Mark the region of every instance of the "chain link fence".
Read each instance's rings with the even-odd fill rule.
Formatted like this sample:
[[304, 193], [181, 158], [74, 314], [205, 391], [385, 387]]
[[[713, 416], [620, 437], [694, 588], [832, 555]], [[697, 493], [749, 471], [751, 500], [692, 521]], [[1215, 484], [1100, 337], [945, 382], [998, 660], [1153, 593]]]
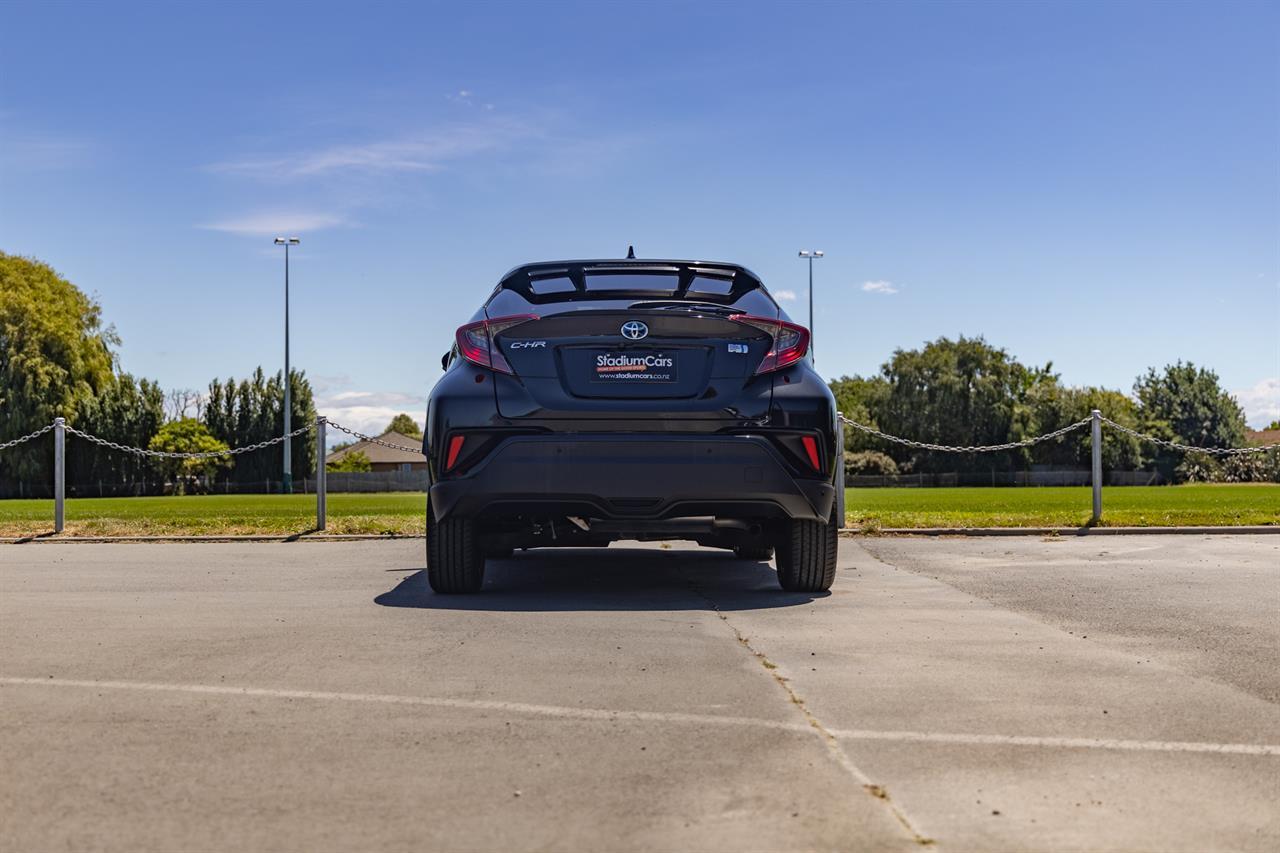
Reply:
[[[71, 435], [110, 450], [155, 459], [207, 459], [231, 457], [268, 448], [313, 430], [317, 431], [318, 450], [315, 479], [302, 478], [303, 489], [313, 488], [317, 501], [317, 530], [325, 530], [327, 482], [330, 476], [337, 478], [339, 474], [327, 472], [324, 459], [326, 428], [331, 427], [356, 439], [397, 450], [421, 454], [421, 447], [410, 447], [381, 440], [322, 417], [287, 434], [247, 446], [222, 450], [190, 453], [154, 450], [130, 446], [107, 440], [66, 424], [62, 418], [29, 434], [0, 444], [0, 451], [7, 450], [53, 432], [55, 464], [52, 491], [55, 504], [55, 533], [64, 529], [65, 481], [65, 434]], [[1090, 416], [1048, 433], [1019, 441], [993, 445], [959, 446], [930, 443], [888, 434], [839, 414], [840, 421], [846, 426], [882, 440], [917, 449], [940, 452], [975, 454], [1003, 452], [1023, 448], [1058, 439], [1075, 431], [1091, 427], [1092, 463], [1090, 477], [1093, 493], [1093, 523], [1101, 519], [1101, 490], [1104, 483], [1101, 460], [1103, 426], [1145, 442], [1177, 451], [1223, 457], [1273, 452], [1280, 448], [1280, 444], [1235, 448], [1210, 448], [1187, 445], [1143, 433], [1118, 423], [1095, 410]], [[271, 491], [271, 483], [267, 480], [266, 487]]]

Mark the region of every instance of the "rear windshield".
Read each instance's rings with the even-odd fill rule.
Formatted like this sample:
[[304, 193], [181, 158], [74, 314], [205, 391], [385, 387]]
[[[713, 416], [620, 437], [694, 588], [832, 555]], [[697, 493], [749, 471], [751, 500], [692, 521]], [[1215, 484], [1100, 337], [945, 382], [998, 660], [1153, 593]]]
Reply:
[[587, 291], [643, 291], [670, 295], [675, 293], [679, 286], [678, 270], [667, 273], [610, 271], [606, 272], [590, 272], [584, 277]]
[[561, 293], [571, 293], [577, 290], [568, 275], [530, 279], [530, 288], [535, 295], [545, 295]]
[[711, 276], [703, 274], [699, 274], [694, 276], [689, 288], [689, 293], [693, 295], [728, 295], [733, 290], [733, 276]]

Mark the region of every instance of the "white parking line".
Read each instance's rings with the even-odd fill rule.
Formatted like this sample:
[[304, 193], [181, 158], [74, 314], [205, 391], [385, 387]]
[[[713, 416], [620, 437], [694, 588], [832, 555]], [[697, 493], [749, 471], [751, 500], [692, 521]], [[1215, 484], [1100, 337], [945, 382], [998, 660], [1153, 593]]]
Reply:
[[1026, 746], [1056, 748], [1189, 753], [1233, 754], [1280, 757], [1280, 745], [1254, 744], [1229, 744], [1194, 742], [1128, 740], [1122, 739], [1051, 737], [979, 734], [934, 733], [905, 731], [846, 730], [831, 730], [837, 739], [933, 743], [956, 745]]
[[488, 700], [477, 700], [378, 694], [240, 687], [221, 685], [178, 684], [146, 682], [78, 680], [50, 678], [0, 677], [0, 685], [21, 685], [121, 690], [129, 690], [252, 697], [408, 705], [517, 713], [529, 715], [592, 720], [640, 721], [760, 727], [808, 733], [811, 727], [802, 723], [789, 723], [753, 718], [673, 712], [581, 708]]
[[[381, 694], [279, 689], [231, 686], [123, 681], [106, 681], [27, 677], [0, 677], [0, 685], [111, 690], [126, 690], [245, 697], [404, 705], [503, 712], [569, 719], [693, 724], [697, 725], [744, 726], [791, 732], [811, 732], [810, 725], [755, 718], [673, 712], [582, 708], [489, 700], [475, 700]], [[848, 730], [832, 729], [831, 734], [841, 740], [862, 740], [980, 746], [1009, 746], [1126, 751], [1223, 754], [1280, 757], [1280, 745], [1260, 744], [1235, 744], [979, 734], [968, 734], [854, 729]]]

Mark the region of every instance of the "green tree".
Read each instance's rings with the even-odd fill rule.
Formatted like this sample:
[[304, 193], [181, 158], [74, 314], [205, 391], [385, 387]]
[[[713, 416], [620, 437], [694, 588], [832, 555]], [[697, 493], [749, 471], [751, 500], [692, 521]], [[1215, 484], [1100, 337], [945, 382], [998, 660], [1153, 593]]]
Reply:
[[[1229, 448], [1243, 446], [1245, 442], [1246, 425], [1243, 412], [1237, 401], [1223, 389], [1215, 372], [1180, 361], [1159, 371], [1152, 368], [1135, 382], [1134, 391], [1139, 403], [1139, 413], [1142, 430], [1159, 438], [1197, 447]], [[1184, 460], [1181, 452], [1160, 448], [1155, 451], [1155, 467], [1167, 476], [1172, 476], [1175, 470]]]
[[[118, 374], [111, 379], [97, 395], [86, 400], [72, 425], [86, 432], [123, 445], [147, 448], [164, 421], [164, 393], [157, 384], [146, 379], [136, 380], [129, 374]], [[147, 457], [112, 450], [77, 439], [70, 439], [66, 445], [68, 487], [76, 494], [94, 495], [97, 485], [117, 487], [128, 484], [137, 484], [158, 469]]]
[[326, 464], [326, 470], [334, 472], [367, 472], [372, 471], [372, 464], [368, 456], [363, 451], [357, 450], [346, 454], [336, 462]]
[[[49, 424], [55, 417], [62, 416], [74, 425], [83, 407], [111, 381], [113, 364], [112, 347], [119, 343], [112, 329], [103, 325], [100, 306], [44, 262], [0, 252], [0, 441], [16, 438]], [[0, 479], [47, 480], [52, 456], [47, 442], [31, 442], [0, 454]]]
[[402, 413], [394, 417], [384, 432], [389, 431], [394, 431], [407, 436], [418, 438], [422, 438], [422, 430], [414, 420], [408, 414]]
[[[213, 436], [203, 423], [193, 418], [183, 418], [164, 424], [150, 442], [149, 449], [157, 451], [188, 453], [202, 453], [228, 450], [228, 446]], [[198, 485], [200, 479], [211, 480], [217, 470], [231, 465], [229, 457], [221, 456], [195, 459], [167, 458], [159, 460], [159, 465], [166, 478], [173, 483], [176, 494], [183, 494], [190, 488]]]
[[[234, 448], [246, 446], [279, 437], [283, 432], [283, 391], [282, 374], [278, 373], [268, 379], [260, 367], [249, 378], [239, 382], [230, 378], [224, 381], [211, 381], [203, 421], [215, 437]], [[238, 456], [235, 467], [228, 473], [228, 478], [235, 483], [279, 482], [283, 475], [283, 457], [278, 445]], [[303, 372], [291, 370], [291, 426], [295, 429], [315, 422], [316, 415], [312, 390]], [[313, 430], [296, 437], [291, 442], [291, 465], [295, 477], [309, 476], [315, 469], [316, 438]]]
[[[864, 378], [856, 375], [842, 377], [829, 383], [837, 404], [837, 410], [854, 421], [873, 428], [879, 428], [878, 414], [883, 408], [891, 388], [883, 377]], [[883, 443], [856, 429], [845, 428], [845, 447], [847, 451], [857, 452], [881, 449]]]
[[[960, 338], [954, 341], [944, 337], [926, 344], [922, 350], [897, 350], [880, 371], [889, 389], [877, 416], [880, 428], [888, 433], [926, 442], [957, 446], [986, 445], [1014, 442], [1036, 435], [1041, 426], [1036, 419], [1036, 400], [1059, 383], [1050, 363], [1043, 368], [1027, 368], [1001, 349], [989, 345], [981, 338]], [[1030, 451], [1023, 450], [994, 454], [962, 454], [912, 450], [896, 445], [878, 447], [911, 471], [928, 472], [1021, 468], [1030, 463]]]
[[1265, 427], [1265, 431], [1271, 431], [1280, 430], [1280, 420], [1274, 420]]
[[[1140, 428], [1137, 405], [1133, 399], [1118, 391], [1098, 387], [1068, 388], [1057, 386], [1036, 397], [1036, 421], [1041, 432], [1048, 432], [1089, 417], [1094, 409], [1098, 409], [1105, 417], [1132, 429]], [[1035, 446], [1032, 454], [1034, 462], [1080, 469], [1089, 469], [1092, 457], [1091, 430], [1085, 427], [1057, 440], [1043, 442]], [[1137, 470], [1144, 464], [1143, 446], [1139, 439], [1103, 426], [1103, 466], [1105, 470]]]

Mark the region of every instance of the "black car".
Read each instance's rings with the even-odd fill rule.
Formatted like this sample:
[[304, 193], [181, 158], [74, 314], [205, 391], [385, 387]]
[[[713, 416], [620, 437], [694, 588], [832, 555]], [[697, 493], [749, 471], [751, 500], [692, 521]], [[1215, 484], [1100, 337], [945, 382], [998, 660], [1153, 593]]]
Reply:
[[759, 561], [776, 555], [780, 586], [792, 591], [826, 591], [834, 580], [838, 529], [844, 513], [841, 432], [833, 396], [807, 359], [810, 331], [791, 322], [754, 273], [733, 263], [630, 259], [560, 261], [523, 265], [506, 274], [470, 322], [457, 329], [455, 345], [442, 359], [446, 374], [430, 392], [424, 448], [431, 472], [427, 514], [427, 576], [439, 593], [474, 592], [482, 586], [485, 559], [506, 557], [516, 548], [607, 545], [616, 540], [688, 539]]

